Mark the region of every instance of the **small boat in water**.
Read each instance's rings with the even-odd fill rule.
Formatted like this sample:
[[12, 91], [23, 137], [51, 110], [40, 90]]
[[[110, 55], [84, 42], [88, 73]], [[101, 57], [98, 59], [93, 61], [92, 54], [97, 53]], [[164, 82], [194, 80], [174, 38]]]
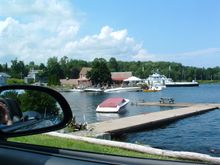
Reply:
[[142, 90], [145, 92], [158, 92], [162, 90], [164, 88], [160, 86], [155, 86], [148, 88]]
[[153, 73], [155, 74], [149, 75], [149, 76], [145, 81], [148, 85], [157, 86], [162, 86], [163, 88], [170, 87], [190, 87], [199, 86], [199, 83], [194, 80], [191, 82], [175, 82], [170, 78], [168, 78], [164, 75], [162, 75], [158, 73]]
[[97, 112], [112, 113], [118, 112], [124, 107], [128, 104], [129, 100], [124, 98], [118, 97], [120, 98], [111, 98], [107, 99], [97, 106], [96, 111]]
[[58, 89], [59, 92], [83, 92], [83, 89], [74, 88], [72, 89]]
[[83, 92], [83, 89], [75, 88], [67, 90], [70, 92]]
[[105, 89], [104, 92], [107, 93], [122, 92], [136, 92], [141, 90], [141, 88], [139, 87], [120, 87], [116, 88], [113, 88]]
[[100, 88], [86, 88], [85, 87], [84, 92], [98, 92], [96, 93], [101, 92], [102, 92], [104, 91]]

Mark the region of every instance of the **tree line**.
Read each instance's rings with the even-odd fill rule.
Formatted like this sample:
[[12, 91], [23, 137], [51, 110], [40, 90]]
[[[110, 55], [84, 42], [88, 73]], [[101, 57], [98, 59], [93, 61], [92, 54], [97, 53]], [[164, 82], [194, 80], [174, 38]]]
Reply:
[[8, 74], [13, 78], [22, 79], [27, 76], [29, 71], [32, 69], [36, 70], [40, 70], [38, 76], [42, 79], [46, 79], [49, 85], [58, 85], [60, 84], [59, 80], [64, 78], [75, 79], [79, 78], [79, 73], [82, 67], [91, 67], [92, 71], [87, 75], [94, 80], [95, 84], [104, 73], [105, 75], [103, 76], [108, 78], [104, 81], [110, 82], [110, 80], [108, 79], [110, 72], [123, 72], [128, 71], [132, 72], [134, 76], [145, 79], [152, 73], [157, 72], [171, 78], [175, 81], [181, 81], [204, 80], [220, 80], [220, 68], [219, 66], [211, 68], [204, 68], [199, 67], [185, 66], [180, 63], [171, 62], [167, 62], [137, 61], [120, 61], [113, 57], [108, 60], [101, 58], [97, 58], [92, 61], [78, 60], [74, 59], [70, 59], [65, 56], [59, 59], [55, 57], [48, 58], [46, 65], [42, 63], [36, 65], [33, 61], [26, 65], [23, 61], [19, 61], [16, 59], [12, 60], [10, 67], [7, 63], [5, 64], [0, 64], [0, 72], [4, 72]]

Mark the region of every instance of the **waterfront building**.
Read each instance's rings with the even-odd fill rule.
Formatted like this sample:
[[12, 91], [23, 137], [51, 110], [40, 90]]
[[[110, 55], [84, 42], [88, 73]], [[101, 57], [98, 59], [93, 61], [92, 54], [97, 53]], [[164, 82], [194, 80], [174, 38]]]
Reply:
[[118, 85], [118, 86], [122, 85], [123, 81], [129, 78], [130, 77], [132, 77], [132, 72], [111, 72], [111, 77], [114, 85]]

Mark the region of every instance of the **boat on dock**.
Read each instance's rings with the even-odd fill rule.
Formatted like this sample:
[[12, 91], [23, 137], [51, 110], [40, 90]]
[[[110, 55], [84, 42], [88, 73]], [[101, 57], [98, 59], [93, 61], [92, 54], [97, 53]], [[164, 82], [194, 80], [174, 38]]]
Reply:
[[97, 106], [96, 111], [96, 112], [109, 113], [116, 113], [123, 109], [129, 102], [129, 100], [121, 97], [118, 98], [109, 98], [107, 99]]

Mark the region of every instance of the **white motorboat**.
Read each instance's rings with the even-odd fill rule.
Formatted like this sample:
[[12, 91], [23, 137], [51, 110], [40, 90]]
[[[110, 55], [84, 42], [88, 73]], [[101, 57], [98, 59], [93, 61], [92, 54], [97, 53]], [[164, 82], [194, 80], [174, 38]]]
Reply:
[[155, 73], [151, 75], [145, 80], [145, 84], [146, 83], [150, 86], [155, 86], [159, 87], [159, 86], [163, 88], [167, 87], [166, 86], [165, 84], [168, 82], [169, 82], [173, 81], [171, 79], [166, 77], [165, 75], [160, 75], [159, 73]]
[[70, 92], [83, 92], [84, 90], [83, 89], [73, 88], [74, 89], [69, 89]]
[[96, 93], [101, 92], [102, 92], [104, 91], [100, 88], [86, 88], [85, 87], [84, 92], [98, 92]]
[[111, 98], [107, 99], [97, 106], [96, 111], [97, 112], [110, 113], [114, 113], [118, 112], [124, 107], [128, 104], [129, 100], [124, 98], [118, 97], [120, 98]]
[[61, 89], [58, 91], [63, 92], [83, 92], [85, 90], [82, 89], [74, 88], [72, 89]]
[[163, 88], [160, 86], [152, 86], [152, 87], [145, 89], [142, 90], [145, 92], [157, 92], [162, 90]]
[[199, 86], [199, 83], [193, 80], [192, 82], [174, 82], [171, 78], [167, 78], [165, 75], [162, 75], [158, 73], [155, 73], [151, 75], [145, 80], [145, 84], [146, 83], [150, 86], [156, 86], [160, 87], [159, 86], [163, 88], [170, 87], [180, 87], [195, 86]]
[[103, 91], [107, 93], [118, 92], [134, 92], [141, 91], [141, 88], [139, 87], [117, 87], [119, 88], [114, 88], [106, 89]]

